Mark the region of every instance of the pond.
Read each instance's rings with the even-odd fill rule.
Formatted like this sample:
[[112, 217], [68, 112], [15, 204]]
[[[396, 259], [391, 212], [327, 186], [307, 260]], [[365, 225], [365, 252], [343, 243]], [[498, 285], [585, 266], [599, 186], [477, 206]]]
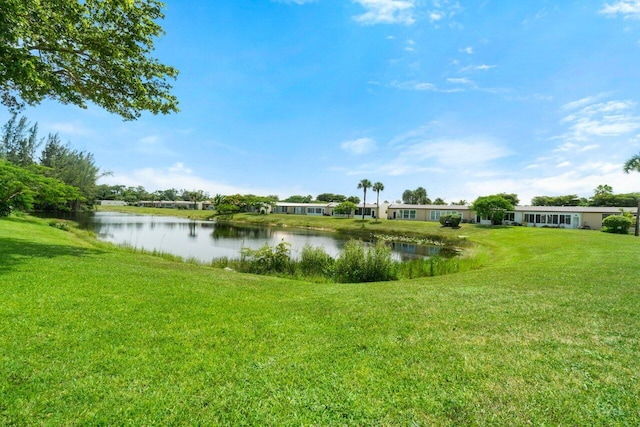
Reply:
[[[94, 232], [100, 240], [152, 251], [154, 250], [206, 262], [225, 257], [239, 259], [242, 247], [257, 249], [266, 244], [274, 246], [283, 241], [291, 244], [291, 256], [297, 258], [305, 245], [323, 248], [330, 256], [337, 257], [348, 240], [357, 238], [369, 243], [375, 243], [374, 237], [364, 238], [335, 233], [304, 229], [235, 225], [165, 216], [139, 215], [111, 212], [97, 212], [74, 217], [81, 227]], [[394, 259], [401, 261], [438, 255], [449, 255], [445, 248], [438, 246], [432, 246], [401, 242], [390, 242]]]

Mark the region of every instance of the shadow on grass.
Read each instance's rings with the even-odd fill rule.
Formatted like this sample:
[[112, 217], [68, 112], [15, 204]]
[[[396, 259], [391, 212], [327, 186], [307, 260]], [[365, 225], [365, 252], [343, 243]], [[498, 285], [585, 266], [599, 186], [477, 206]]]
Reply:
[[64, 256], [73, 256], [80, 257], [99, 254], [104, 252], [99, 250], [60, 245], [56, 245], [37, 243], [9, 238], [0, 238], [0, 274], [6, 273], [20, 263], [27, 259], [40, 258], [52, 258]]

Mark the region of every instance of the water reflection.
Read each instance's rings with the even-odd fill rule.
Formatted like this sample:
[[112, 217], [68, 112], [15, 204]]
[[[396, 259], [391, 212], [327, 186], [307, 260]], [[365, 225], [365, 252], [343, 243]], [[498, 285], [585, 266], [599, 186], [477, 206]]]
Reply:
[[[305, 245], [319, 246], [332, 256], [337, 257], [351, 237], [347, 235], [310, 230], [219, 224], [207, 221], [197, 221], [184, 218], [143, 215], [135, 215], [111, 212], [98, 212], [74, 218], [82, 227], [93, 231], [99, 239], [117, 244], [125, 244], [133, 247], [170, 253], [187, 258], [194, 258], [204, 262], [223, 257], [236, 258], [240, 256], [240, 252], [243, 247], [258, 249], [266, 243], [273, 247], [283, 241], [291, 244], [292, 257], [297, 258]], [[443, 248], [435, 246], [427, 246], [410, 243], [392, 242], [391, 247], [396, 260], [406, 260], [443, 254]]]

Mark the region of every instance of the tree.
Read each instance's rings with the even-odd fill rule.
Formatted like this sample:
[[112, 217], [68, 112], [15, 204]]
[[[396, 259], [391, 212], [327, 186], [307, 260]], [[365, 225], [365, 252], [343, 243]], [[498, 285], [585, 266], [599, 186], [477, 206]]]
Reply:
[[363, 200], [362, 219], [364, 220], [366, 205], [366, 197], [367, 189], [372, 187], [372, 184], [370, 180], [366, 179], [362, 179], [358, 184], [357, 188], [359, 189], [363, 189]]
[[609, 195], [613, 194], [613, 189], [611, 186], [607, 185], [598, 185], [594, 191], [594, 196], [600, 196]]
[[428, 199], [427, 191], [426, 189], [422, 187], [418, 187], [414, 192], [415, 203], [418, 204], [430, 204], [431, 202], [429, 198]]
[[309, 195], [305, 196], [299, 195], [293, 195], [283, 200], [284, 202], [295, 203], [311, 203], [313, 200], [313, 196]]
[[351, 196], [347, 197], [346, 201], [353, 203], [353, 204], [357, 205], [361, 202], [360, 201], [359, 197], [355, 196]]
[[408, 189], [404, 191], [402, 195], [402, 199], [403, 203], [408, 204], [430, 204], [431, 200], [428, 198], [426, 189], [422, 187], [418, 187], [417, 189], [413, 190]]
[[447, 204], [442, 198], [438, 197], [433, 202], [434, 205], [445, 205]]
[[[73, 149], [68, 145], [62, 145], [57, 135], [49, 135], [40, 159], [40, 164], [48, 168], [46, 175], [56, 178], [68, 185], [78, 188], [83, 196], [83, 200], [90, 206], [95, 202], [96, 192], [96, 181], [101, 177], [110, 173], [102, 173], [96, 165], [92, 154], [87, 152], [80, 151]], [[79, 209], [79, 205], [74, 208]]]
[[348, 201], [346, 201], [337, 205], [334, 209], [334, 213], [340, 215], [346, 215], [350, 217], [352, 213], [356, 208], [356, 204], [352, 202]]
[[0, 101], [12, 111], [17, 111], [27, 105], [36, 105], [48, 97], [66, 104], [74, 104], [86, 109], [86, 102], [90, 101], [129, 120], [139, 117], [142, 111], [166, 114], [177, 111], [177, 100], [170, 92], [171, 87], [165, 80], [177, 77], [178, 72], [175, 68], [162, 64], [150, 55], [154, 48], [154, 39], [165, 33], [157, 21], [165, 17], [162, 12], [163, 3], [157, 0], [114, 1], [110, 0], [31, 0], [11, 1], [3, 0], [0, 5]]
[[346, 196], [338, 194], [326, 193], [321, 193], [323, 194], [319, 194], [316, 198], [317, 201], [328, 202], [337, 202], [339, 203], [347, 200]]
[[379, 182], [377, 182], [373, 184], [372, 188], [377, 194], [377, 200], [376, 202], [377, 208], [376, 223], [378, 220], [378, 216], [380, 215], [379, 202], [379, 192], [384, 191], [384, 187], [383, 183]]
[[532, 206], [576, 206], [587, 205], [587, 200], [584, 198], [579, 198], [575, 193], [570, 195], [554, 196], [536, 196], [531, 199]]
[[42, 143], [37, 141], [37, 133], [38, 125], [29, 126], [27, 118], [23, 116], [18, 121], [17, 114], [13, 114], [6, 124], [2, 127], [2, 134], [0, 142], [0, 158], [4, 158], [14, 164], [21, 166], [28, 166], [34, 163], [34, 159], [36, 148]]
[[513, 193], [506, 193], [502, 192], [502, 193], [497, 194], [497, 196], [500, 196], [509, 201], [513, 206], [517, 206], [519, 203], [519, 199], [517, 195]]
[[492, 195], [490, 196], [482, 196], [477, 198], [470, 206], [471, 210], [475, 212], [483, 218], [491, 220], [493, 224], [500, 224], [504, 218], [506, 212], [515, 209], [511, 201], [499, 195]]
[[29, 210], [33, 208], [52, 210], [69, 210], [69, 205], [82, 197], [77, 188], [67, 185], [56, 179], [47, 177], [41, 174], [42, 169], [35, 166], [33, 170], [20, 167], [12, 164], [4, 160], [0, 160], [0, 216], [6, 216], [13, 210]]
[[[640, 172], [640, 153], [638, 153], [625, 162], [623, 169], [625, 173], [629, 173], [632, 171]], [[636, 215], [635, 232], [635, 236], [640, 236], [640, 198], [638, 201], [638, 209]]]
[[406, 189], [402, 194], [402, 202], [406, 204], [415, 204], [415, 200], [414, 193], [412, 190]]

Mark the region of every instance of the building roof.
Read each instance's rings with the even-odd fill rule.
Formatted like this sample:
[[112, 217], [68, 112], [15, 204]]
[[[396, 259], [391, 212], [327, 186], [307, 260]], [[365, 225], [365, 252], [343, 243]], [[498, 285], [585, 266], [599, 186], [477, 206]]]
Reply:
[[466, 205], [429, 205], [407, 204], [402, 204], [394, 203], [389, 205], [389, 209], [412, 209], [435, 210], [460, 211], [470, 210], [470, 207]]
[[609, 207], [587, 206], [515, 206], [515, 212], [547, 212], [570, 213], [619, 213], [621, 209], [625, 211], [634, 212], [638, 209], [635, 207]]

